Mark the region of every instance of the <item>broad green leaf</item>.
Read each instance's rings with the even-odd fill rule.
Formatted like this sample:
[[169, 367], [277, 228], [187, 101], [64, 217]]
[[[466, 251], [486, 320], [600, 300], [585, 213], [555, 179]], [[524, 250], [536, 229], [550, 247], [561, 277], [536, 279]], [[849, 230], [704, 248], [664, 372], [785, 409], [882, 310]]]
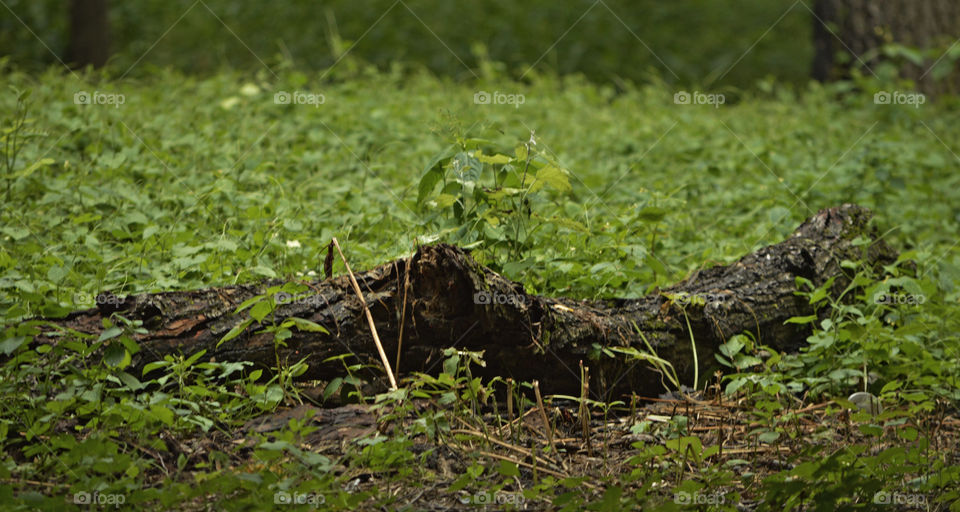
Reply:
[[116, 337], [123, 333], [123, 329], [114, 325], [113, 327], [108, 328], [101, 333], [97, 341], [102, 342]]
[[337, 392], [339, 391], [343, 383], [343, 379], [339, 377], [336, 377], [329, 382], [324, 389], [322, 396], [323, 401], [325, 402]]
[[657, 223], [662, 221], [666, 216], [669, 211], [663, 208], [650, 206], [642, 208], [636, 215], [637, 220], [649, 223]]
[[296, 328], [301, 331], [316, 332], [320, 332], [325, 334], [329, 334], [329, 331], [321, 325], [305, 319], [293, 317], [288, 319], [288, 321], [291, 321]]
[[218, 343], [217, 348], [225, 342], [235, 338], [245, 331], [246, 328], [252, 323], [252, 319], [247, 319], [234, 327], [224, 335]]
[[504, 460], [500, 460], [498, 471], [502, 476], [509, 477], [516, 477], [520, 475], [519, 470], [517, 464]]
[[107, 347], [104, 353], [104, 362], [110, 366], [116, 368], [124, 368], [129, 365], [131, 361], [131, 357], [128, 351], [119, 343], [110, 343]]
[[142, 376], [147, 374], [156, 369], [162, 368], [170, 365], [171, 363], [167, 361], [155, 361], [145, 365], [142, 372]]
[[433, 156], [423, 170], [421, 179], [418, 186], [418, 191], [417, 204], [422, 205], [426, 199], [432, 192], [436, 185], [443, 179], [444, 173], [442, 162], [455, 154], [454, 148], [448, 148]]
[[252, 318], [259, 323], [263, 323], [264, 318], [272, 312], [275, 306], [269, 301], [265, 300], [257, 303], [252, 307], [250, 308], [249, 313]]
[[18, 336], [10, 338], [0, 341], [0, 352], [3, 352], [3, 354], [8, 356], [13, 353], [28, 341], [28, 337], [24, 336]]
[[536, 172], [535, 179], [530, 187], [530, 193], [535, 192], [543, 188], [548, 186], [553, 189], [563, 192], [571, 190], [567, 173], [566, 171], [552, 165], [548, 165]]

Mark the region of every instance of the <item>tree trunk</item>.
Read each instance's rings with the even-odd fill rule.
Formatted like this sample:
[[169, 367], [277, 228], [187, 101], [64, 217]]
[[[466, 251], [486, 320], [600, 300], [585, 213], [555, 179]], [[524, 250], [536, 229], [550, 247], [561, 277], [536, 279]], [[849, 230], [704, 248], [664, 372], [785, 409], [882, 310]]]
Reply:
[[[815, 53], [812, 74], [815, 79], [822, 81], [848, 77], [851, 68], [865, 65], [873, 70], [884, 58], [874, 52], [885, 44], [896, 43], [914, 48], [947, 50], [960, 36], [960, 3], [955, 0], [819, 0], [814, 4], [813, 35]], [[931, 95], [958, 92], [957, 71], [940, 80], [935, 80], [929, 70], [937, 58], [931, 58], [919, 65], [907, 61], [900, 64], [900, 77], [913, 81], [920, 92]], [[847, 59], [838, 59], [838, 54], [846, 54]]]
[[70, 42], [68, 54], [68, 60], [74, 66], [82, 68], [91, 65], [98, 68], [106, 64], [109, 57], [109, 48], [110, 38], [109, 33], [108, 4], [107, 0], [70, 0]]
[[[401, 374], [417, 371], [437, 371], [445, 347], [485, 351], [486, 366], [477, 375], [537, 379], [548, 393], [577, 394], [579, 387], [579, 360], [591, 366], [591, 388], [598, 398], [631, 391], [651, 397], [662, 390], [660, 376], [644, 365], [601, 353], [600, 347], [630, 347], [646, 350], [640, 331], [661, 357], [673, 363], [686, 384], [692, 382], [693, 366], [690, 337], [695, 338], [700, 365], [711, 365], [716, 348], [733, 334], [749, 331], [763, 344], [781, 351], [793, 351], [804, 343], [810, 327], [784, 323], [788, 318], [814, 314], [806, 299], [795, 294], [797, 277], [804, 277], [818, 286], [837, 276], [831, 291], [836, 295], [850, 282], [839, 262], [862, 259], [874, 266], [893, 262], [897, 255], [867, 225], [872, 213], [854, 204], [823, 210], [803, 224], [786, 240], [753, 253], [730, 265], [703, 269], [684, 281], [643, 298], [584, 301], [527, 295], [521, 286], [476, 263], [464, 250], [449, 245], [423, 246], [411, 258], [397, 260], [356, 275], [392, 363], [404, 310]], [[233, 314], [238, 305], [282, 281], [192, 291], [137, 295], [120, 299], [100, 294], [97, 308], [76, 312], [56, 323], [93, 335], [102, 331], [102, 317], [115, 313], [142, 321], [149, 332], [135, 337], [142, 350], [134, 356], [136, 368], [167, 354], [206, 351], [206, 356], [219, 361], [253, 361], [265, 369], [276, 365], [273, 338], [255, 323], [242, 334], [217, 346], [222, 337], [247, 317], [247, 312]], [[360, 304], [345, 276], [307, 284], [310, 291], [264, 318], [265, 325], [292, 317], [308, 319], [327, 328], [331, 334], [295, 331], [278, 353], [281, 361], [293, 362], [307, 356], [311, 377], [327, 380], [343, 374], [341, 362], [322, 363], [329, 357], [351, 352], [375, 368], [366, 376], [382, 380], [382, 367]], [[871, 241], [866, 247], [854, 242], [859, 236]], [[54, 336], [40, 335], [36, 341], [53, 342]], [[701, 300], [684, 299], [682, 293]]]

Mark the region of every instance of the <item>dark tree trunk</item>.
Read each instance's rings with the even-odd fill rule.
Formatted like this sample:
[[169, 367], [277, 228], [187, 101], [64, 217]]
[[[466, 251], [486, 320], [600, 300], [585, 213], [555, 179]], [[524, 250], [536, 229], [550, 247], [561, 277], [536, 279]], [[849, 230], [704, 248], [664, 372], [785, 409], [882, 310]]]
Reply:
[[[871, 70], [884, 59], [875, 51], [889, 42], [922, 49], [939, 49], [945, 52], [960, 36], [960, 3], [955, 0], [817, 0], [813, 8], [813, 39], [815, 52], [811, 76], [822, 81], [848, 77], [851, 68], [866, 65]], [[936, 82], [929, 70], [937, 59], [931, 58], [919, 65], [907, 62], [900, 63], [900, 76], [915, 82], [919, 91], [932, 95], [958, 92], [957, 72]], [[837, 58], [844, 53], [847, 58]]]
[[835, 2], [831, 0], [818, 0], [813, 7], [813, 35], [814, 55], [812, 65], [812, 77], [821, 82], [826, 82], [839, 77], [833, 75], [838, 71], [835, 61], [836, 48], [839, 44], [830, 28], [830, 24], [835, 22], [836, 18], [835, 9]]
[[[450, 347], [485, 351], [486, 368], [481, 373], [523, 380], [538, 379], [546, 392], [573, 394], [579, 389], [578, 361], [591, 365], [591, 390], [600, 393], [631, 392], [651, 397], [662, 390], [659, 375], [622, 357], [602, 355], [600, 347], [646, 347], [638, 328], [661, 357], [673, 363], [686, 383], [692, 382], [691, 331], [696, 343], [701, 366], [713, 363], [715, 349], [733, 334], [749, 331], [763, 344], [781, 351], [793, 351], [804, 343], [809, 328], [783, 322], [792, 317], [814, 314], [806, 299], [795, 295], [797, 276], [819, 285], [836, 276], [832, 292], [839, 293], [849, 281], [839, 262], [863, 259], [873, 266], [892, 262], [897, 255], [868, 226], [870, 211], [852, 204], [821, 211], [798, 228], [787, 240], [746, 256], [731, 265], [708, 268], [667, 289], [642, 298], [587, 301], [526, 295], [521, 286], [476, 263], [464, 250], [448, 245], [422, 246], [412, 258], [394, 261], [356, 275], [390, 359], [396, 354], [401, 312], [405, 311], [400, 373], [437, 370], [443, 349]], [[254, 361], [266, 369], [276, 364], [272, 337], [254, 324], [241, 335], [217, 347], [218, 340], [248, 316], [233, 314], [238, 305], [280, 281], [259, 284], [134, 296], [116, 300], [99, 297], [100, 308], [76, 312], [56, 323], [84, 332], [100, 333], [102, 316], [117, 312], [128, 318], [142, 320], [149, 332], [135, 337], [142, 349], [135, 357], [137, 366], [171, 353], [193, 353], [202, 349], [215, 360]], [[291, 317], [305, 318], [328, 328], [330, 335], [296, 331], [279, 353], [281, 360], [293, 362], [306, 355], [311, 368], [308, 376], [326, 380], [342, 374], [341, 363], [321, 363], [326, 358], [350, 352], [380, 369], [380, 363], [362, 309], [345, 275], [309, 284], [310, 294], [277, 309], [274, 322]], [[867, 247], [853, 243], [860, 236], [872, 241]], [[56, 338], [41, 335], [36, 341], [51, 342]], [[700, 300], [685, 300], [677, 294], [687, 294]], [[376, 379], [384, 372], [370, 371]]]
[[68, 53], [68, 60], [73, 66], [84, 67], [91, 65], [98, 68], [106, 64], [109, 57], [110, 36], [108, 14], [108, 0], [70, 0], [70, 43]]

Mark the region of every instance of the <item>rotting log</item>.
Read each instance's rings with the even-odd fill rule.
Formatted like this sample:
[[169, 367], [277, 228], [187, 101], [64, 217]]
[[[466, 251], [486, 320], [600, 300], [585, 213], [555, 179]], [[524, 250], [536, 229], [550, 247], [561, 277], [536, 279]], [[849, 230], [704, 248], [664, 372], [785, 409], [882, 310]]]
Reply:
[[[411, 257], [384, 264], [356, 275], [390, 359], [396, 353], [401, 311], [405, 311], [400, 377], [414, 371], [438, 371], [445, 347], [485, 351], [486, 366], [475, 374], [538, 381], [546, 393], [579, 394], [579, 360], [591, 366], [591, 391], [607, 399], [624, 392], [653, 397], [662, 390], [661, 376], [646, 366], [624, 358], [599, 355], [598, 347], [646, 347], [638, 328], [660, 357], [672, 362], [685, 383], [692, 382], [691, 331], [701, 365], [713, 363], [715, 349], [733, 334], [749, 331], [763, 344], [780, 351], [792, 351], [803, 345], [811, 327], [784, 323], [790, 317], [814, 314], [806, 299], [797, 295], [796, 277], [804, 277], [818, 287], [835, 276], [832, 291], [836, 297], [850, 282], [851, 272], [840, 267], [843, 260], [860, 260], [875, 267], [893, 262], [897, 256], [870, 224], [870, 210], [850, 204], [819, 211], [782, 242], [758, 250], [729, 265], [704, 268], [682, 282], [641, 298], [588, 301], [527, 295], [523, 287], [478, 264], [463, 249], [443, 244], [422, 247]], [[135, 369], [166, 354], [206, 352], [205, 357], [219, 361], [250, 361], [267, 370], [277, 364], [272, 335], [255, 322], [237, 337], [218, 346], [219, 339], [248, 316], [234, 313], [239, 304], [283, 282], [275, 280], [255, 284], [98, 299], [98, 307], [72, 313], [55, 324], [95, 335], [102, 330], [102, 317], [114, 314], [142, 321], [148, 333], [134, 336], [142, 350], [133, 357]], [[306, 356], [310, 369], [305, 377], [326, 380], [343, 375], [343, 363], [324, 359], [350, 352], [375, 369], [381, 365], [358, 299], [346, 276], [306, 283], [309, 291], [277, 309], [272, 321], [298, 316], [324, 326], [330, 334], [295, 331], [278, 354], [282, 361], [294, 362]], [[35, 341], [54, 342], [49, 329]], [[365, 374], [372, 379], [382, 379], [383, 369]], [[684, 296], [703, 300], [682, 300]]]

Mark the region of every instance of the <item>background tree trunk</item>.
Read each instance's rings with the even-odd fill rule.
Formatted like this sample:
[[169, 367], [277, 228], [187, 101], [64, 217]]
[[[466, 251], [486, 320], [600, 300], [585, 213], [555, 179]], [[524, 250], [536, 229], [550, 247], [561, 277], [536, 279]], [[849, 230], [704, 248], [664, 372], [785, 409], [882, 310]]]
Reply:
[[98, 68], [106, 64], [109, 56], [110, 35], [108, 13], [108, 0], [70, 0], [70, 40], [68, 52], [68, 60], [73, 66], [80, 67], [91, 65]]
[[[825, 81], [848, 77], [851, 68], [864, 65], [872, 69], [884, 59], [873, 52], [889, 42], [924, 49], [938, 49], [945, 51], [960, 38], [960, 3], [956, 0], [819, 0], [814, 4], [813, 37], [815, 53], [811, 75], [817, 80]], [[900, 64], [900, 77], [914, 81], [919, 91], [931, 95], [958, 92], [957, 71], [937, 82], [928, 71], [937, 59], [931, 58], [919, 65], [908, 62]]]

